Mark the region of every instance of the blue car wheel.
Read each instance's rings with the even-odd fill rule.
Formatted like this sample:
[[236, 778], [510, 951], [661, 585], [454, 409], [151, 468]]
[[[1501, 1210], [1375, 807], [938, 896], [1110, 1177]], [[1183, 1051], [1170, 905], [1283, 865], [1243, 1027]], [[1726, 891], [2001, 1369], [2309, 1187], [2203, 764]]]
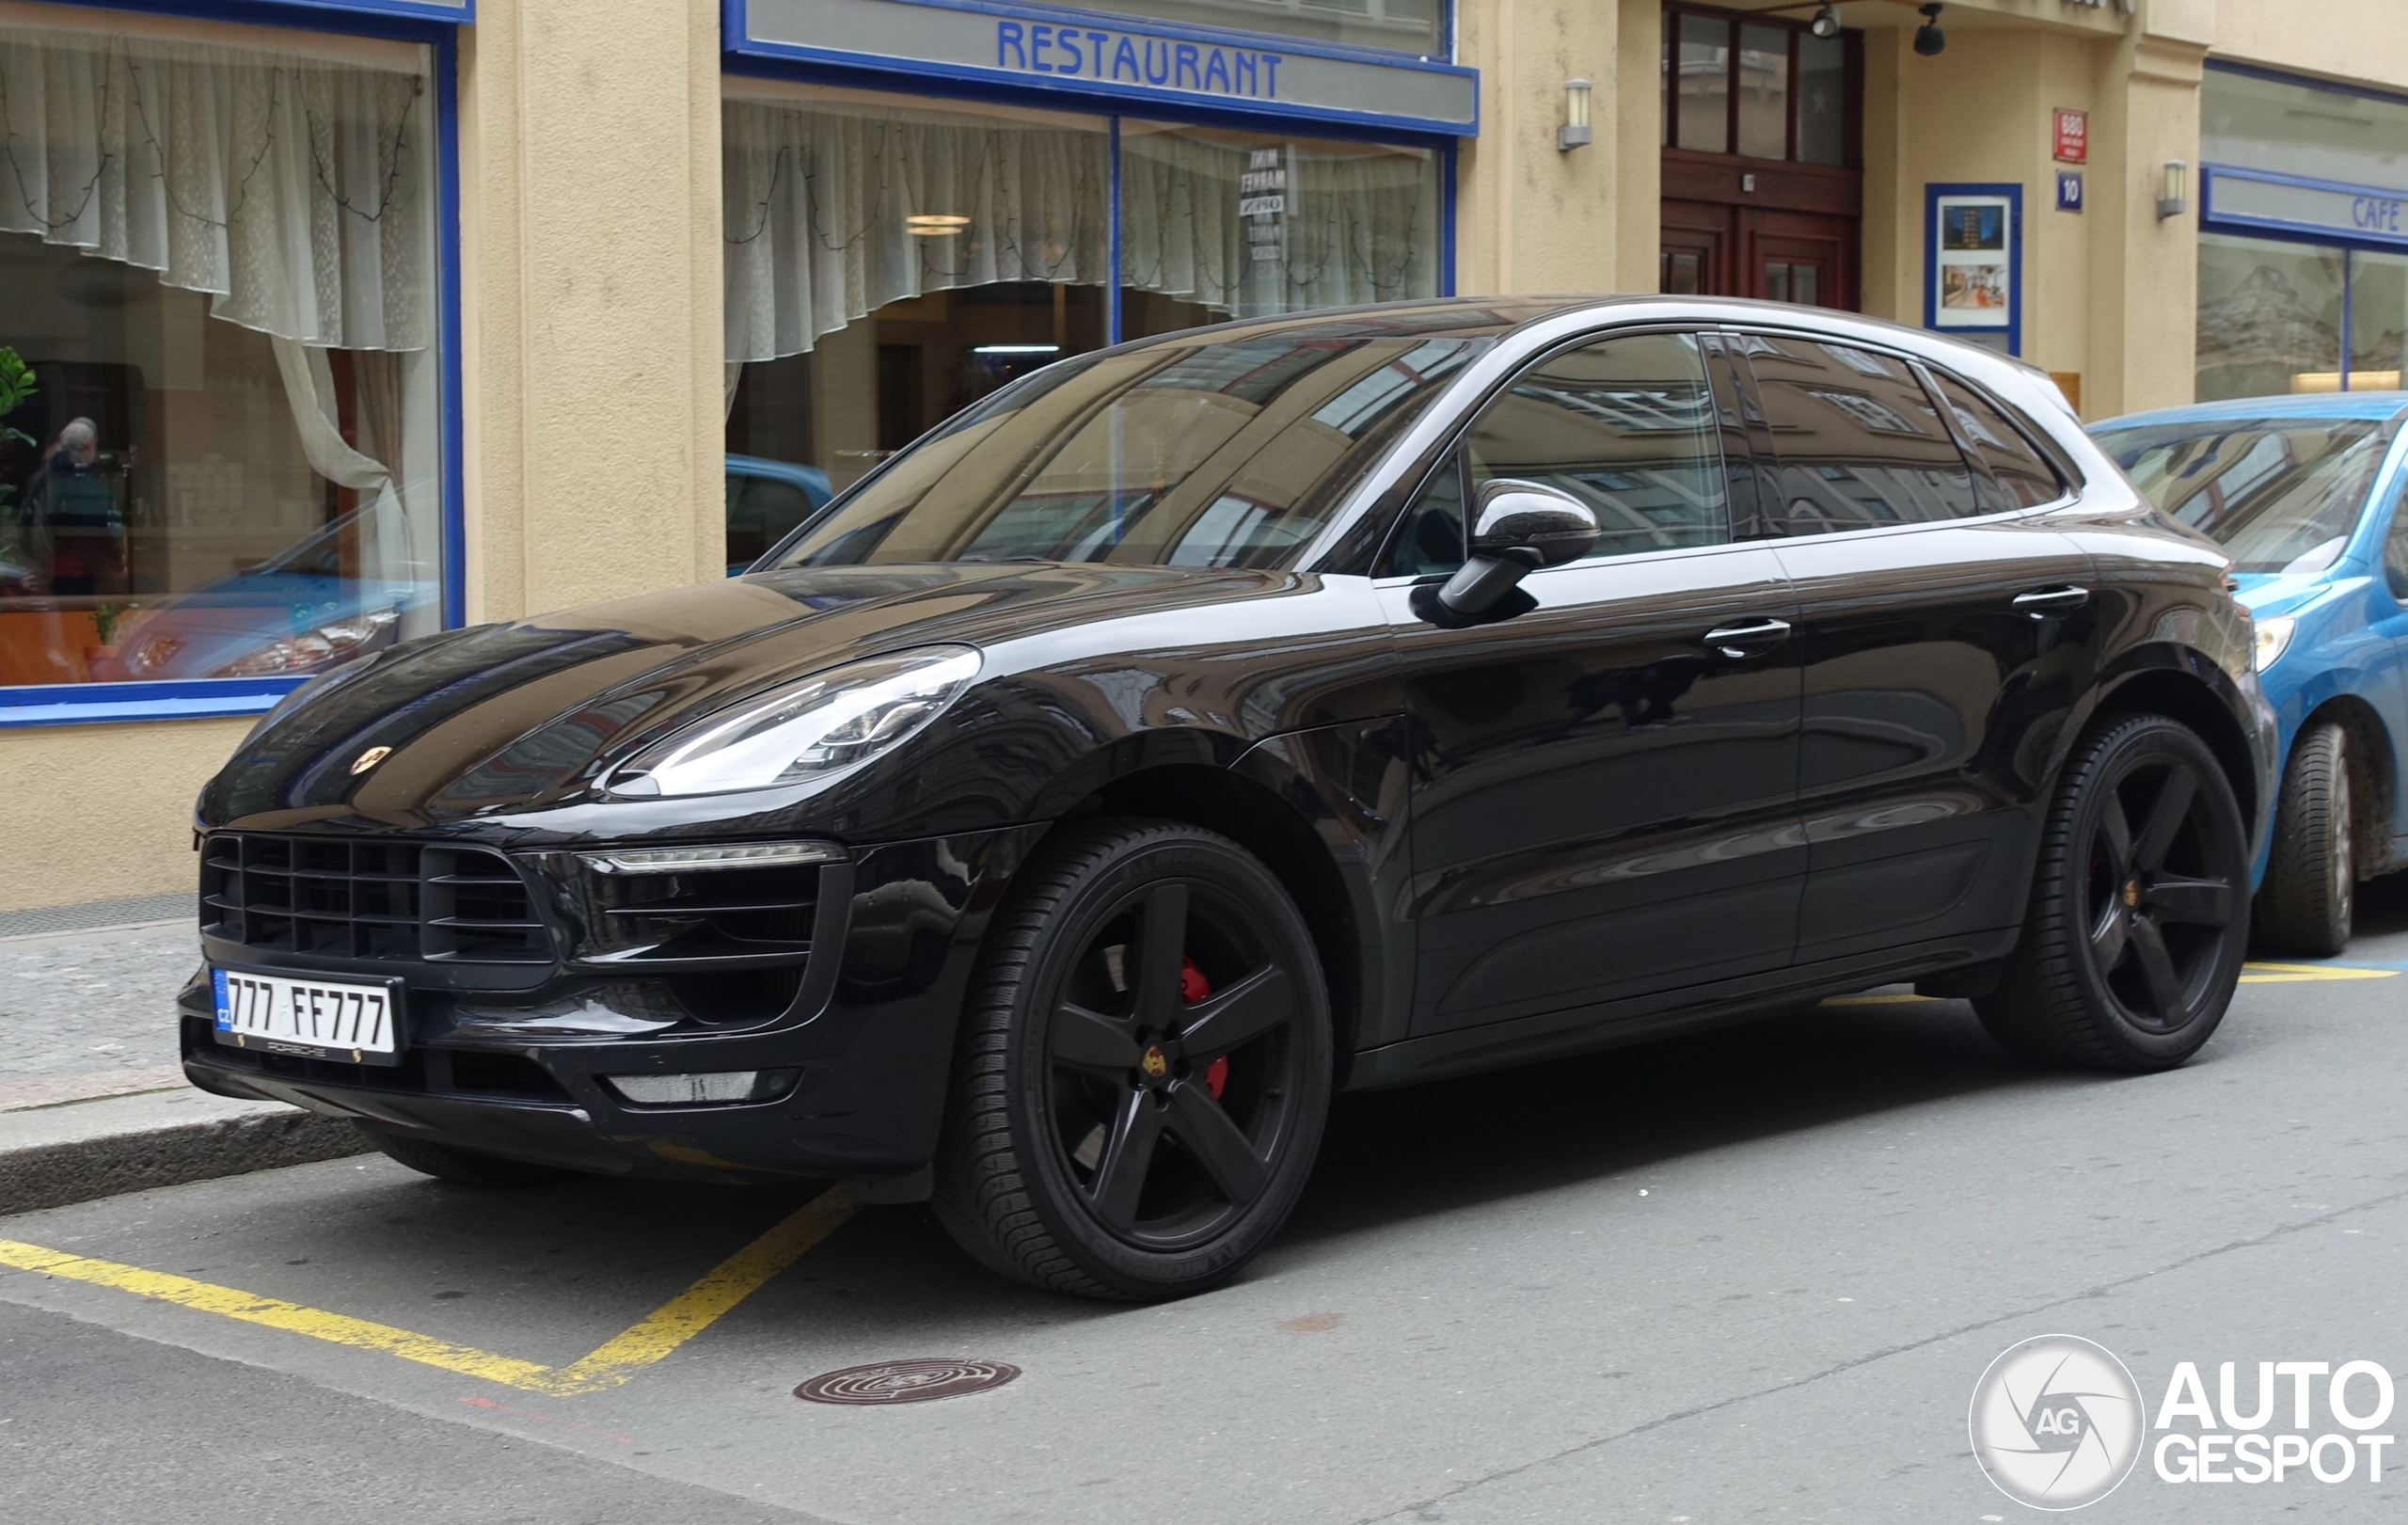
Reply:
[[2333, 957], [2342, 952], [2351, 938], [2356, 870], [2350, 768], [2345, 731], [2337, 724], [2315, 724], [2302, 736], [2288, 764], [2278, 800], [2272, 855], [2257, 901], [2255, 922], [2258, 942], [2266, 951], [2302, 957]]

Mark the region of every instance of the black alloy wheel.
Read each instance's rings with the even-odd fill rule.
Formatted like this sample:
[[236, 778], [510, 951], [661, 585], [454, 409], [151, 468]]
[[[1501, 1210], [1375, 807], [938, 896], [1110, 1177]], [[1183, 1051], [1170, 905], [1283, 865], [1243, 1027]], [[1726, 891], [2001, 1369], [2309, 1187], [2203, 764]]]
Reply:
[[1975, 1003], [1985, 1025], [2007, 1047], [2031, 1060], [2141, 1072], [2178, 1066], [2202, 1046], [2224, 1017], [2246, 953], [2248, 862], [2244, 828], [2229, 782], [2210, 749], [2189, 728], [2164, 717], [2144, 716], [2108, 723], [2077, 744], [2047, 817], [2023, 936], [1995, 992]]
[[1182, 1295], [1227, 1279], [1260, 1250], [1287, 1217], [1308, 1172], [1327, 1111], [1332, 1060], [1327, 1003], [1308, 929], [1277, 879], [1232, 841], [1179, 823], [1107, 819], [1078, 828], [1023, 873], [990, 931], [967, 1007], [932, 1205], [952, 1234], [986, 1263], [1049, 1290], [1129, 1300]]
[[2305, 727], [2293, 748], [2280, 787], [2268, 872], [2257, 898], [2254, 921], [2257, 939], [2267, 951], [2297, 957], [2333, 957], [2344, 951], [2352, 934], [2356, 870], [2351, 766], [2343, 728], [2329, 723]]

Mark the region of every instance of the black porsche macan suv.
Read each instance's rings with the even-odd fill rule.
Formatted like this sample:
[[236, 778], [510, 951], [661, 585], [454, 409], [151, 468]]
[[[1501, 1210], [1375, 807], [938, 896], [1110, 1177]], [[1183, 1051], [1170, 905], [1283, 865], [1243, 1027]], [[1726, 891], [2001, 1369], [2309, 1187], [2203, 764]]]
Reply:
[[2237, 977], [2273, 735], [2219, 548], [2157, 517], [2035, 372], [1985, 351], [1847, 314], [1741, 302], [1640, 298], [1448, 300], [1230, 325], [1064, 360], [1000, 391], [884, 464], [738, 579], [404, 643], [319, 677], [268, 715], [198, 800], [205, 969], [181, 999], [185, 1069], [200, 1087], [347, 1116], [404, 1163], [451, 1180], [506, 1184], [558, 1171], [839, 1180], [874, 1200], [924, 1198], [985, 1262], [1043, 1287], [1118, 1298], [1175, 1295], [1227, 1278], [1276, 1232], [1308, 1173], [1332, 1094], [1587, 1050], [1896, 980], [1972, 1001], [1997, 1039], [2030, 1058], [2131, 1072], [2182, 1063], [2220, 1022]]

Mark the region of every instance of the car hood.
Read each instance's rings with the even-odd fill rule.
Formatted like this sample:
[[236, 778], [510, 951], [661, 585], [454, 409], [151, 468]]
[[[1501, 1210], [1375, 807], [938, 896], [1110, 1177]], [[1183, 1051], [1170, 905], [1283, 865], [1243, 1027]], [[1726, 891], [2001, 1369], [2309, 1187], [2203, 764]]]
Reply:
[[[200, 795], [200, 822], [267, 829], [348, 816], [362, 824], [409, 827], [589, 799], [610, 767], [678, 725], [768, 688], [855, 659], [943, 641], [983, 647], [1088, 627], [1104, 642], [1117, 615], [1153, 631], [1181, 609], [1288, 596], [1321, 580], [1299, 574], [1059, 564], [955, 564], [780, 569], [513, 622], [475, 627], [405, 643], [324, 677], [267, 718]], [[1075, 655], [1093, 643], [1038, 640], [1050, 656]]]
[[2237, 585], [2236, 597], [2254, 616], [2264, 617], [2289, 613], [2331, 591], [2337, 577], [2347, 576], [2346, 569], [2328, 567], [2310, 573], [2236, 572], [2232, 575]]

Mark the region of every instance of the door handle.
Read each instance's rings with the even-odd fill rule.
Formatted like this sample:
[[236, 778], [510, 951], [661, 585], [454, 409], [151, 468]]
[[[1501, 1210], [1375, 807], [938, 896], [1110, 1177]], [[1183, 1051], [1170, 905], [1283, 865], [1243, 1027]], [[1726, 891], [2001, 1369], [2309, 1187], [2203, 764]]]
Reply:
[[1773, 618], [1766, 618], [1743, 624], [1720, 627], [1708, 631], [1703, 638], [1703, 643], [1726, 658], [1736, 659], [1759, 655], [1789, 635], [1792, 627], [1787, 622]]
[[2089, 596], [2088, 589], [2067, 585], [2027, 592], [2012, 599], [2014, 608], [2036, 621], [2065, 616], [2084, 606]]

